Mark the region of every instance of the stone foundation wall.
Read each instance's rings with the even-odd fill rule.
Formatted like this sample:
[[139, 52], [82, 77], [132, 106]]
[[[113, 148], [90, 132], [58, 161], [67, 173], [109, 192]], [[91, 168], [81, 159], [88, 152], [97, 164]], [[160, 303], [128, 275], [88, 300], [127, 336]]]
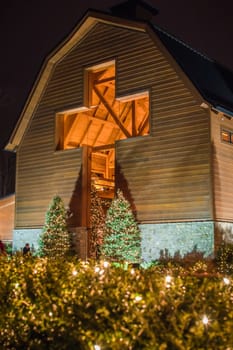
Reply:
[[[219, 222], [188, 222], [186, 223], [174, 223], [152, 224], [143, 224], [139, 225], [142, 236], [142, 259], [148, 262], [153, 261], [165, 256], [182, 258], [192, 256], [208, 258], [213, 258], [215, 253], [222, 242], [233, 243], [233, 223]], [[39, 236], [42, 229], [18, 229], [13, 231], [13, 252], [22, 250], [26, 242], [29, 243], [32, 249], [38, 250]], [[85, 260], [88, 256], [88, 230], [84, 227], [72, 228], [73, 241], [78, 257]]]
[[32, 250], [37, 250], [38, 248], [39, 236], [41, 232], [41, 229], [15, 229], [17, 230], [13, 230], [13, 252], [20, 251], [22, 251], [23, 248], [26, 243], [29, 243]]
[[[41, 232], [41, 229], [18, 229], [13, 231], [13, 252], [20, 251], [22, 251], [23, 248], [26, 243], [29, 243], [32, 249], [32, 250], [36, 251], [38, 249], [39, 245], [39, 236]], [[83, 259], [87, 259], [88, 249], [87, 243], [88, 241], [88, 236], [87, 229], [84, 227], [77, 227], [79, 228], [75, 228], [71, 229], [73, 242], [75, 250], [79, 258]]]
[[151, 224], [143, 224], [139, 225], [142, 236], [142, 259], [148, 262], [153, 261], [166, 256], [173, 257], [178, 257], [182, 258], [190, 256], [202, 256], [205, 258], [212, 258], [214, 255], [214, 222], [188, 222], [186, 223], [173, 223]]

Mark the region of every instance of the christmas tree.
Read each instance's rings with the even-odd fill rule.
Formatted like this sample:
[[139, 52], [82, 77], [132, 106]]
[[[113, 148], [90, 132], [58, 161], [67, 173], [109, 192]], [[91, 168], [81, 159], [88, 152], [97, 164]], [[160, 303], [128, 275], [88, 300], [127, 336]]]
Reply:
[[103, 233], [105, 218], [104, 209], [103, 211], [102, 201], [97, 192], [94, 186], [92, 186], [91, 191], [91, 203], [90, 232], [90, 257], [96, 259], [94, 258], [98, 258], [100, 248], [103, 242]]
[[122, 191], [118, 190], [116, 198], [114, 198], [110, 207], [107, 212], [104, 231], [104, 241], [101, 250], [103, 256], [114, 261], [125, 261], [133, 263], [137, 263], [140, 261], [141, 253], [141, 242], [140, 231], [137, 224], [131, 209], [128, 201], [124, 197]]
[[39, 255], [44, 256], [56, 258], [62, 257], [70, 253], [71, 249], [71, 236], [68, 230], [67, 225], [67, 212], [64, 205], [63, 201], [57, 194], [53, 199], [51, 204], [46, 214], [45, 224], [43, 228], [39, 243]]

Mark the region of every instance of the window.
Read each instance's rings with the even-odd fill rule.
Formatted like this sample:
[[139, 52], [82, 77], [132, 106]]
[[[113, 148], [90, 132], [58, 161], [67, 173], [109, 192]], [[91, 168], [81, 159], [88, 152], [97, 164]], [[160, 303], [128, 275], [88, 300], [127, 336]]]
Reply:
[[221, 140], [224, 142], [233, 144], [233, 131], [228, 130], [224, 129], [222, 129], [221, 132]]

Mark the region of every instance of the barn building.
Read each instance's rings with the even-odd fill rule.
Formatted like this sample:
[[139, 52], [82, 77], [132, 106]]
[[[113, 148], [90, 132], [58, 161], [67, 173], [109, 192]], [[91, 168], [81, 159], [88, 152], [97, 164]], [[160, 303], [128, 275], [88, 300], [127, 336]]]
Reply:
[[70, 229], [75, 234], [78, 253], [82, 259], [88, 257], [88, 231], [90, 215], [90, 190], [93, 183], [101, 197], [111, 200], [117, 188], [121, 189], [131, 204], [142, 233], [142, 258], [148, 261], [157, 259], [166, 251], [172, 256], [178, 254], [185, 256], [193, 252], [199, 252], [211, 258], [222, 240], [233, 241], [233, 73], [229, 71], [158, 27], [152, 21], [156, 11], [143, 1], [127, 1], [104, 12], [89, 10], [72, 33], [46, 60], [5, 150], [16, 152], [17, 157], [15, 207], [14, 248], [19, 250], [27, 240], [36, 247], [49, 203], [56, 194], [60, 195], [71, 212]]

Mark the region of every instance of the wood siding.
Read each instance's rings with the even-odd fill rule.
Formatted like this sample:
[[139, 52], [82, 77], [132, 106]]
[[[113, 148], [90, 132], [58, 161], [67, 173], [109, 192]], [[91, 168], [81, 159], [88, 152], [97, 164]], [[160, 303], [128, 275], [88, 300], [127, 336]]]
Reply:
[[[80, 215], [79, 205], [81, 193], [82, 149], [55, 152], [55, 113], [70, 108], [83, 106], [83, 85], [84, 68], [109, 60], [116, 59], [117, 77], [117, 97], [148, 89], [150, 93], [150, 136], [135, 138], [117, 142], [117, 184], [122, 187], [125, 180], [140, 222], [153, 222], [165, 220], [174, 221], [212, 219], [212, 206], [210, 170], [210, 153], [209, 118], [207, 113], [200, 107], [200, 103], [182, 75], [178, 75], [166, 53], [161, 52], [160, 47], [152, 37], [145, 33], [99, 23], [56, 66], [18, 151], [17, 167], [16, 202], [16, 227], [39, 227], [43, 225], [45, 213], [53, 196], [58, 193], [75, 214], [74, 218]], [[80, 221], [74, 219], [73, 225], [79, 226]]]
[[214, 196], [215, 218], [216, 220], [233, 222], [233, 200], [232, 202], [233, 194], [233, 144], [229, 144], [221, 141], [221, 128], [232, 131], [233, 133], [233, 125], [232, 120], [230, 120], [225, 117], [220, 113], [216, 114], [212, 112], [211, 119], [211, 133], [212, 137], [213, 159], [214, 190]]
[[139, 222], [185, 221], [190, 220], [207, 220], [212, 218], [212, 205], [210, 185], [210, 172], [208, 136], [207, 118], [204, 112], [197, 109], [196, 112], [186, 113], [172, 118], [161, 124], [154, 136], [139, 140], [128, 139], [122, 142], [117, 143], [117, 147], [116, 158], [118, 163], [117, 167], [119, 174], [116, 178], [127, 187], [128, 197], [131, 200]]

